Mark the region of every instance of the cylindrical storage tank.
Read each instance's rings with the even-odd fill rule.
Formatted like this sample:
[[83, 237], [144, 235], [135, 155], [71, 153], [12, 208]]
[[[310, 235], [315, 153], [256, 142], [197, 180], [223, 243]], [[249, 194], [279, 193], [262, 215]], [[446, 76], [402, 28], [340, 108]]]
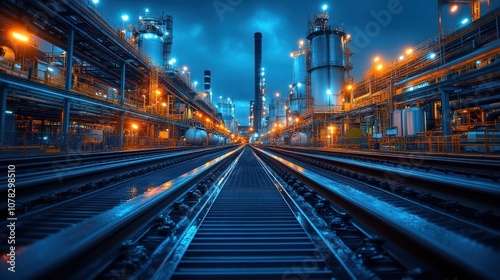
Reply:
[[292, 53], [293, 65], [293, 73], [292, 94], [290, 97], [291, 100], [290, 105], [290, 110], [299, 114], [299, 115], [303, 113], [305, 106], [301, 106], [301, 101], [305, 100], [306, 90], [306, 86], [305, 84], [307, 76], [306, 59], [307, 54], [307, 50], [303, 49], [304, 50], [299, 50]]
[[344, 38], [345, 33], [337, 30], [326, 30], [312, 33], [308, 37], [311, 41], [311, 65], [310, 69], [311, 77], [311, 96], [313, 100], [314, 111], [326, 111], [333, 110], [336, 106], [340, 104], [340, 93], [344, 88], [344, 73], [345, 69], [344, 50]]
[[[160, 66], [163, 60], [163, 53], [164, 39], [156, 33], [152, 32], [146, 32], [140, 34], [138, 39], [139, 47], [142, 53], [148, 55], [151, 59], [154, 65]], [[161, 27], [156, 27], [159, 28]]]
[[292, 54], [293, 58], [293, 85], [295, 85], [300, 84], [298, 83], [304, 84], [306, 79], [307, 74], [306, 69], [306, 55], [304, 50], [300, 50], [302, 51], [297, 51]]
[[402, 132], [402, 136], [407, 136], [407, 115], [406, 113], [407, 109], [403, 109], [401, 112], [401, 118]]
[[201, 145], [206, 143], [207, 137], [207, 132], [204, 130], [198, 130], [197, 133], [198, 138], [201, 139], [199, 144], [197, 145]]
[[205, 143], [207, 135], [205, 131], [200, 129], [195, 128], [191, 128], [186, 131], [185, 136], [186, 144], [195, 145], [201, 145]]
[[167, 66], [168, 58], [172, 41], [172, 16], [166, 16], [162, 13], [148, 12], [145, 13], [141, 13], [138, 24], [132, 26], [131, 31], [141, 52], [151, 58], [152, 62], [155, 66]]
[[424, 112], [421, 108], [417, 107], [412, 107], [406, 110], [406, 122], [407, 136], [413, 136], [417, 134], [425, 131], [424, 122]]
[[286, 123], [286, 115], [287, 117], [286, 108], [286, 98], [278, 98], [276, 104], [276, 114], [275, 118], [277, 122], [282, 124], [283, 125], [287, 124]]
[[297, 133], [293, 135], [292, 134], [291, 140], [292, 146], [307, 146], [307, 142], [308, 142], [307, 138], [307, 134], [303, 132], [299, 132], [301, 133]]
[[397, 135], [395, 136], [401, 137], [404, 135], [403, 132], [402, 114], [402, 110], [397, 109], [399, 110], [393, 110], [393, 126], [397, 128]]
[[225, 143], [225, 137], [221, 136], [219, 136], [218, 146], [219, 145], [224, 145]]
[[299, 114], [299, 115], [301, 114], [300, 101], [299, 99], [292, 99], [290, 102], [290, 109], [292, 113], [296, 113], [295, 112]]
[[218, 145], [219, 143], [219, 139], [220, 141], [218, 134], [214, 133], [213, 132], [210, 136], [208, 142], [209, 140], [209, 145]]

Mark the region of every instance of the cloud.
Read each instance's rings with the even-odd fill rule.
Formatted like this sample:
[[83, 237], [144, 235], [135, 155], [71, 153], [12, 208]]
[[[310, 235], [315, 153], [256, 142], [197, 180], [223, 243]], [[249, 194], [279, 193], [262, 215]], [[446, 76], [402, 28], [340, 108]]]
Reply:
[[273, 12], [265, 9], [261, 9], [254, 12], [249, 18], [247, 24], [246, 24], [251, 32], [261, 32], [263, 35], [263, 47], [266, 52], [273, 56], [278, 55], [282, 55], [288, 51], [283, 47], [289, 43], [284, 37], [287, 35], [286, 28], [287, 24], [285, 20], [282, 15]]
[[[249, 48], [249, 46], [242, 41], [235, 38], [230, 37], [226, 37], [222, 40], [220, 50], [220, 57], [225, 57], [229, 61], [226, 61], [225, 65], [239, 69], [243, 68], [248, 67], [249, 62], [251, 62], [253, 58], [252, 53], [253, 53]], [[250, 67], [254, 65], [250, 63]]]
[[203, 31], [203, 26], [200, 24], [194, 24], [190, 31], [189, 30], [189, 35], [190, 33], [191, 37], [195, 38], [199, 36]]

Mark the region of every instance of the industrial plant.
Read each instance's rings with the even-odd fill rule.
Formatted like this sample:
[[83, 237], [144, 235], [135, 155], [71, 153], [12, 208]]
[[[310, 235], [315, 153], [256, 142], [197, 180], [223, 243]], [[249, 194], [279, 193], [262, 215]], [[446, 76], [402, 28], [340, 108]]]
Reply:
[[[470, 9], [472, 22], [458, 29], [448, 32], [440, 25], [441, 33], [407, 50], [399, 57], [388, 58], [374, 57], [372, 67], [366, 70], [364, 76], [355, 80], [351, 72], [353, 68], [352, 58], [351, 37], [348, 30], [344, 30], [343, 26], [331, 24], [330, 14], [326, 9], [314, 15], [308, 22], [307, 41], [300, 41], [298, 50], [291, 53], [293, 76], [288, 95], [276, 96], [268, 95], [269, 112], [265, 119], [260, 142], [269, 144], [299, 146], [432, 152], [500, 152], [498, 127], [499, 103], [498, 25], [498, 10], [480, 11], [480, 1], [462, 1], [458, 4]], [[455, 1], [439, 1], [439, 11], [445, 6]], [[281, 96], [287, 96], [285, 105]], [[442, 23], [440, 11], [438, 22]]]
[[[129, 17], [113, 5], [136, 7], [143, 3], [107, 0], [3, 0], [0, 12], [0, 164], [3, 168], [0, 187], [0, 279], [170, 279], [174, 280], [293, 279], [321, 280], [344, 279], [499, 279], [500, 250], [500, 0], [458, 0], [404, 1], [408, 8], [386, 30], [396, 33], [395, 41], [403, 41], [401, 34], [417, 25], [404, 16], [429, 19], [428, 8], [437, 6], [437, 35], [398, 52], [388, 41], [371, 38], [396, 57], [375, 56], [357, 78], [356, 36], [326, 6], [303, 21], [303, 30], [297, 31], [299, 15], [309, 1], [225, 1], [153, 1], [154, 9], [142, 8]], [[352, 11], [345, 18], [354, 22], [365, 21], [381, 3], [394, 12], [396, 0], [380, 1], [335, 1], [341, 11]], [[468, 18], [452, 29], [444, 28], [442, 19], [469, 13]], [[298, 47], [282, 43], [298, 35]], [[116, 26], [103, 11], [114, 15]], [[367, 21], [367, 30], [378, 22]], [[364, 48], [364, 56], [375, 48]]]

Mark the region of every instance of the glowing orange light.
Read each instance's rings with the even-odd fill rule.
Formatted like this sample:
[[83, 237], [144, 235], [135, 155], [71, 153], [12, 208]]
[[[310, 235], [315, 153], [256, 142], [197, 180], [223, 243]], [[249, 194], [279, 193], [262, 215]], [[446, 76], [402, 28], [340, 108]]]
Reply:
[[381, 70], [383, 67], [383, 65], [382, 64], [378, 64], [376, 68], [377, 70]]
[[450, 12], [454, 13], [455, 12], [458, 10], [458, 5], [451, 5], [450, 8]]
[[13, 33], [13, 37], [16, 39], [20, 40], [24, 42], [27, 42], [29, 40], [28, 36], [20, 33], [14, 32]]

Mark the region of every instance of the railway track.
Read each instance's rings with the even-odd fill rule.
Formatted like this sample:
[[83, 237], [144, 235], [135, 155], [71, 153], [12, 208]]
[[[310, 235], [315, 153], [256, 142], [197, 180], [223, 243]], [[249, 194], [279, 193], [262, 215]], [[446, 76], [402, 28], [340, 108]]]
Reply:
[[333, 259], [333, 255], [321, 252], [297, 219], [271, 179], [264, 171], [251, 151], [246, 149], [232, 175], [205, 216], [195, 235], [186, 237], [189, 245], [178, 262], [174, 272], [170, 266], [161, 267], [155, 275], [156, 279], [247, 279], [289, 279], [298, 275], [307, 275], [308, 279], [329, 279], [334, 275], [342, 279], [349, 275], [341, 263]]
[[[97, 204], [111, 204], [108, 209], [94, 209], [87, 201], [79, 203], [82, 207], [76, 211], [88, 215], [56, 232], [48, 232], [42, 237], [42, 228], [34, 230], [40, 235], [26, 244], [17, 256], [19, 269], [35, 264], [29, 271], [23, 269], [19, 276], [26, 278], [54, 277], [108, 279], [112, 278], [185, 279], [399, 279], [407, 277], [416, 279], [471, 278], [493, 279], [500, 273], [494, 260], [500, 258], [500, 233], [496, 230], [462, 220], [413, 201], [382, 188], [373, 188], [369, 183], [338, 175], [324, 165], [300, 162], [284, 155], [254, 147], [245, 146], [235, 150], [221, 152], [209, 161], [208, 155], [193, 161], [190, 172], [180, 175], [169, 168], [169, 178], [159, 176], [148, 186], [129, 185], [121, 191], [110, 191], [116, 195], [114, 205], [109, 198], [96, 199]], [[67, 209], [57, 209], [53, 214], [62, 214], [53, 223], [65, 223]], [[57, 254], [47, 258], [47, 248], [58, 248]], [[51, 216], [31, 220], [51, 221]]]
[[[201, 165], [212, 159], [222, 155], [226, 151], [220, 151], [215, 153], [206, 155], [199, 156], [193, 159], [184, 158], [182, 163], [173, 164], [166, 168], [162, 169], [123, 181], [117, 182], [105, 187], [100, 188], [80, 196], [76, 196], [58, 203], [51, 204], [47, 207], [18, 216], [17, 230], [22, 233], [16, 237], [16, 245], [23, 247], [56, 233], [64, 229], [75, 225], [109, 210], [119, 205], [124, 202], [131, 200], [145, 193], [151, 188], [180, 176], [193, 167]], [[8, 249], [7, 243], [0, 247], [2, 252]], [[5, 225], [1, 228], [6, 229]]]
[[309, 149], [297, 147], [272, 147], [276, 150], [282, 150], [300, 152], [310, 154], [320, 155], [341, 160], [346, 159], [358, 160], [366, 162], [375, 163], [392, 166], [400, 166], [406, 168], [422, 170], [426, 172], [438, 172], [446, 174], [452, 174], [475, 178], [491, 180], [495, 182], [500, 179], [500, 175], [498, 171], [500, 168], [500, 158], [492, 156], [490, 157], [485, 157], [470, 155], [466, 155], [462, 157], [458, 157], [450, 155], [446, 156], [407, 154], [357, 151], [348, 151], [320, 149]]
[[20, 173], [29, 173], [36, 172], [58, 168], [68, 167], [72, 167], [77, 165], [81, 165], [111, 161], [128, 158], [130, 160], [137, 158], [173, 153], [188, 150], [195, 150], [200, 148], [186, 147], [177, 147], [173, 148], [163, 148], [125, 151], [111, 152], [87, 153], [69, 153], [65, 155], [52, 155], [29, 157], [20, 157], [0, 160], [0, 166], [15, 165]]
[[[127, 179], [173, 165], [181, 161], [211, 153], [228, 148], [229, 147], [216, 147], [218, 148], [188, 150], [184, 149], [178, 150], [174, 149], [160, 152], [156, 150], [150, 151], [139, 151], [135, 153], [115, 153], [104, 156], [104, 160], [97, 161], [99, 155], [92, 155], [79, 160], [69, 159], [65, 161], [48, 163], [40, 163], [16, 166], [16, 208], [20, 213], [30, 211], [35, 207], [52, 203], [82, 194]], [[49, 169], [34, 171], [33, 167], [41, 165]], [[18, 172], [26, 168], [33, 172]], [[0, 191], [6, 190], [7, 186], [1, 186]], [[6, 211], [2, 211], [0, 216], [4, 217]]]
[[[189, 189], [204, 177], [208, 175], [222, 163], [226, 160], [231, 160], [231, 156], [238, 152], [238, 149], [234, 148], [211, 160], [201, 160], [202, 164], [183, 174], [167, 182], [163, 179], [162, 183], [150, 186], [144, 194], [138, 194], [134, 199], [127, 199], [103, 213], [98, 209], [99, 214], [95, 213], [94, 217], [87, 217], [84, 221], [69, 225], [62, 230], [52, 233], [48, 236], [24, 247], [18, 247], [16, 256], [17, 278], [22, 279], [38, 279], [56, 276], [66, 278], [90, 278], [95, 277], [96, 269], [101, 267], [114, 257], [124, 240], [133, 233], [155, 218], [161, 210], [173, 204], [178, 199], [187, 193]], [[7, 276], [7, 265], [4, 261], [1, 265], [0, 278]], [[113, 203], [104, 197], [97, 204], [103, 204]], [[57, 254], [47, 255], [47, 250], [52, 250], [57, 247]], [[16, 238], [22, 237], [22, 232], [18, 231]], [[50, 221], [53, 217], [47, 217], [43, 222]], [[85, 202], [83, 204], [83, 211], [85, 211]], [[19, 224], [22, 219], [18, 219]]]
[[[437, 200], [444, 208], [456, 209], [458, 205], [466, 207], [462, 211], [468, 211], [472, 215], [480, 216], [493, 214], [500, 217], [500, 207], [498, 203], [500, 199], [500, 185], [497, 181], [490, 178], [472, 178], [471, 176], [455, 174], [452, 163], [440, 163], [441, 166], [447, 165], [449, 169], [445, 173], [432, 170], [432, 166], [420, 164], [415, 169], [408, 165], [394, 164], [383, 162], [363, 160], [333, 156], [329, 154], [310, 152], [306, 153], [288, 149], [278, 149], [267, 147], [265, 149], [306, 162], [337, 173], [373, 184], [377, 184], [397, 192], [406, 192], [408, 196], [413, 196], [420, 200]], [[476, 162], [476, 168], [485, 165], [500, 167], [500, 163], [493, 164], [489, 160]], [[433, 158], [434, 163], [440, 161]], [[494, 174], [489, 172], [490, 176]]]
[[400, 252], [404, 251], [427, 268], [434, 275], [439, 275], [443, 277], [458, 277], [489, 278], [493, 279], [498, 270], [493, 260], [500, 256], [500, 231], [488, 228], [452, 217], [443, 211], [437, 211], [426, 206], [410, 201], [405, 198], [377, 188], [373, 188], [347, 177], [339, 179], [337, 174], [331, 173], [314, 166], [283, 158], [283, 154], [278, 155], [266, 151], [258, 150], [269, 159], [279, 163], [280, 168], [285, 169], [306, 185], [312, 188], [314, 192], [324, 197], [341, 209], [349, 213], [358, 224], [374, 233], [383, 237], [382, 243], [386, 242], [388, 248], [398, 247]]

